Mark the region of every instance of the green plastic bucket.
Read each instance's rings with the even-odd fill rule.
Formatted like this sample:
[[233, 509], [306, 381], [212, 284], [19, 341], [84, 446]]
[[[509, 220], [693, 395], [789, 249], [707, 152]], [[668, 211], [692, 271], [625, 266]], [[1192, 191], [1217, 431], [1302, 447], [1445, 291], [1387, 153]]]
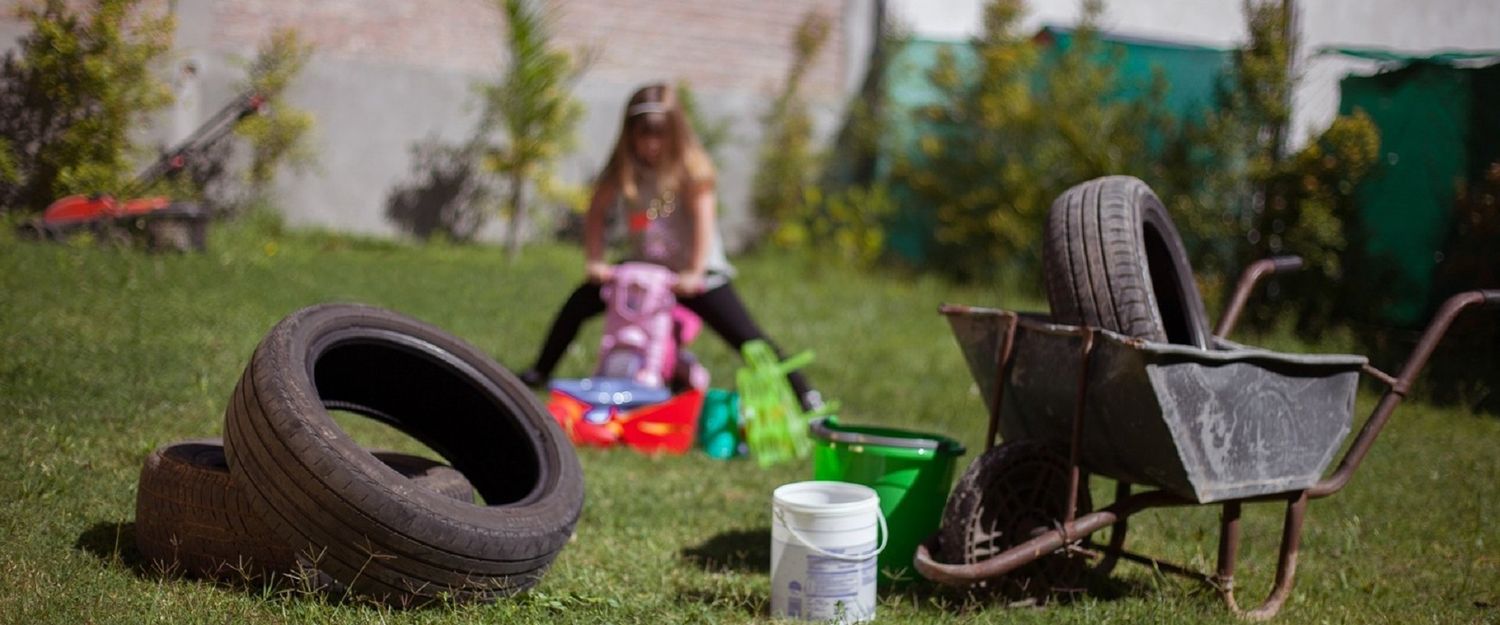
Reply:
[[830, 417], [809, 424], [814, 446], [814, 480], [832, 480], [866, 485], [876, 490], [890, 533], [888, 544], [879, 557], [878, 564], [884, 579], [902, 579], [911, 577], [912, 561], [918, 543], [937, 531], [955, 473], [955, 460], [966, 452], [962, 444], [944, 436], [891, 428], [845, 425]]

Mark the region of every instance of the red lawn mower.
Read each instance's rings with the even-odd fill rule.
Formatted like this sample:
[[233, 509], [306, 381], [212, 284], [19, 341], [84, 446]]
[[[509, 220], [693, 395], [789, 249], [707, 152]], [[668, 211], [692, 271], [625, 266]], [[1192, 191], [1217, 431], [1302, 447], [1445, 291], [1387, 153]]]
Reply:
[[[61, 240], [76, 232], [87, 231], [100, 234], [116, 231], [117, 227], [135, 226], [145, 230], [153, 248], [173, 248], [183, 251], [204, 249], [208, 212], [195, 202], [176, 201], [162, 195], [122, 199], [106, 194], [78, 194], [58, 199], [48, 206], [41, 217], [21, 226], [21, 234], [40, 239]], [[246, 92], [220, 110], [179, 144], [164, 152], [158, 160], [135, 176], [128, 187], [130, 196], [145, 191], [162, 178], [178, 174], [209, 147], [224, 137], [240, 119], [266, 112], [266, 101], [259, 93]]]

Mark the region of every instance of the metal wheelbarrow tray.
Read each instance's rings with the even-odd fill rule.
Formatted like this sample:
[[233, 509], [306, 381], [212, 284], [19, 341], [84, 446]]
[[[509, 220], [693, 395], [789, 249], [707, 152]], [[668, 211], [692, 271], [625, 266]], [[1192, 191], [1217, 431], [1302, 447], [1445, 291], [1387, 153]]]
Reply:
[[[1281, 354], [1225, 341], [1258, 278], [1301, 265], [1292, 258], [1260, 260], [1246, 270], [1216, 332], [1212, 350], [1149, 342], [1095, 328], [1054, 324], [1043, 316], [963, 306], [943, 306], [990, 414], [985, 453], [975, 464], [993, 459], [992, 467], [1017, 466], [1015, 473], [999, 470], [979, 482], [959, 485], [977, 490], [980, 501], [994, 494], [985, 514], [1008, 505], [1025, 507], [992, 526], [982, 517], [963, 517], [964, 543], [942, 545], [950, 524], [918, 548], [914, 563], [924, 578], [964, 587], [1036, 571], [1083, 570], [1071, 565], [1041, 567], [1048, 561], [1087, 553], [1099, 559], [1092, 569], [1104, 575], [1121, 559], [1148, 563], [1160, 570], [1194, 576], [1214, 586], [1234, 614], [1262, 620], [1274, 616], [1290, 595], [1307, 501], [1335, 494], [1346, 485], [1453, 320], [1468, 306], [1500, 307], [1500, 290], [1463, 292], [1450, 298], [1437, 312], [1397, 377], [1375, 369], [1362, 356]], [[1222, 507], [1217, 570], [1206, 575], [1124, 549], [1128, 516], [1145, 509], [1205, 504]], [[1235, 601], [1234, 571], [1238, 552], [1242, 503], [1279, 502], [1286, 506], [1275, 580], [1270, 595], [1256, 608], [1243, 611]], [[1348, 434], [1359, 375], [1371, 376], [1389, 387], [1332, 472], [1323, 476]], [[1114, 502], [1091, 512], [1087, 476], [1092, 473], [1117, 480]], [[1033, 493], [1030, 500], [1004, 497], [1011, 481], [1029, 481], [1016, 492]], [[1108, 545], [1091, 542], [1091, 534], [1110, 527]], [[943, 548], [963, 561], [940, 561], [933, 555]], [[1037, 503], [1034, 492], [1052, 493]], [[1006, 443], [997, 449], [997, 435], [1003, 433]], [[1006, 466], [1000, 458], [1024, 458]]]
[[[943, 308], [981, 392], [988, 402], [1002, 400], [1000, 430], [1004, 440], [1033, 439], [1067, 446], [1071, 438], [1071, 424], [1081, 377], [1085, 394], [1082, 430], [1082, 464], [1087, 471], [1127, 482], [1161, 487], [1200, 504], [1303, 489], [1316, 483], [1349, 431], [1359, 372], [1368, 362], [1364, 356], [1290, 355], [1255, 349], [1220, 340], [1215, 351], [1143, 341], [1105, 330], [1093, 330], [1093, 346], [1085, 361], [1082, 348], [1087, 336], [1084, 328], [1048, 323], [1038, 317], [985, 308], [949, 307]], [[1013, 352], [1003, 395], [994, 391], [999, 378], [996, 355], [1007, 335], [1013, 336]]]

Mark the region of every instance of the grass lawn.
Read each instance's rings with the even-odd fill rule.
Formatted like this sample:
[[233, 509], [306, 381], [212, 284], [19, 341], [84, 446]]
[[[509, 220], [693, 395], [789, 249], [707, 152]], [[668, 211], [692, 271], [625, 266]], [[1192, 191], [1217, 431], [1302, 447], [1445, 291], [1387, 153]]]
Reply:
[[[327, 622], [336, 623], [599, 623], [739, 622], [767, 620], [770, 496], [774, 486], [811, 477], [809, 461], [763, 470], [748, 461], [720, 462], [698, 455], [650, 458], [627, 451], [581, 451], [588, 496], [575, 539], [534, 592], [492, 605], [431, 608], [405, 612], [361, 604], [337, 604], [315, 595], [179, 579], [142, 565], [132, 535], [136, 482], [142, 460], [152, 448], [178, 439], [219, 435], [228, 394], [259, 338], [282, 316], [302, 306], [325, 301], [361, 301], [411, 314], [461, 336], [515, 369], [528, 363], [552, 314], [582, 272], [577, 250], [563, 246], [533, 247], [512, 267], [500, 250], [486, 247], [410, 246], [321, 235], [289, 235], [249, 221], [217, 229], [205, 255], [154, 255], [105, 247], [24, 243], [0, 232], [0, 473], [0, 623], [123, 623]], [[1500, 419], [1416, 404], [1400, 410], [1349, 488], [1310, 505], [1295, 593], [1278, 621], [1288, 623], [1500, 623]], [[920, 277], [817, 271], [802, 259], [765, 256], [739, 259], [739, 288], [760, 322], [787, 350], [814, 349], [818, 356], [808, 375], [826, 396], [842, 400], [844, 421], [911, 427], [948, 434], [968, 443], [972, 460], [984, 431], [984, 411], [936, 305], [946, 301], [1026, 309], [1044, 309], [1044, 302]], [[1233, 622], [1214, 593], [1197, 583], [1126, 563], [1077, 602], [1041, 609], [992, 607], [919, 584], [881, 597], [880, 621], [930, 623]], [[1216, 509], [1194, 508], [1146, 513], [1132, 519], [1132, 547], [1209, 571], [1216, 548]], [[1242, 602], [1258, 601], [1270, 584], [1280, 520], [1280, 506], [1248, 506], [1240, 582]], [[342, 420], [363, 443], [414, 451], [417, 443], [356, 417]], [[730, 380], [738, 358], [708, 335], [696, 348], [722, 385]], [[598, 323], [577, 341], [558, 374], [583, 376], [592, 364]], [[1095, 480], [1096, 501], [1106, 501], [1110, 484]], [[1362, 396], [1356, 417], [1362, 420], [1374, 397]], [[1277, 336], [1278, 348], [1297, 345]]]

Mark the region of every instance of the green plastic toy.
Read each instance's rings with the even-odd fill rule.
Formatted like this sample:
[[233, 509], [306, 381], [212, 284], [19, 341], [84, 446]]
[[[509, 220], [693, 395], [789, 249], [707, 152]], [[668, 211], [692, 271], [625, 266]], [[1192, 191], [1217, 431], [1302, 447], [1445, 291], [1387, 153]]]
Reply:
[[746, 365], [736, 372], [746, 443], [760, 467], [768, 467], [778, 463], [807, 456], [812, 447], [807, 426], [812, 419], [832, 414], [837, 408], [837, 402], [829, 402], [811, 413], [803, 411], [785, 375], [812, 362], [814, 355], [808, 350], [779, 363], [769, 344], [761, 340], [752, 340], [742, 345], [742, 354]]

